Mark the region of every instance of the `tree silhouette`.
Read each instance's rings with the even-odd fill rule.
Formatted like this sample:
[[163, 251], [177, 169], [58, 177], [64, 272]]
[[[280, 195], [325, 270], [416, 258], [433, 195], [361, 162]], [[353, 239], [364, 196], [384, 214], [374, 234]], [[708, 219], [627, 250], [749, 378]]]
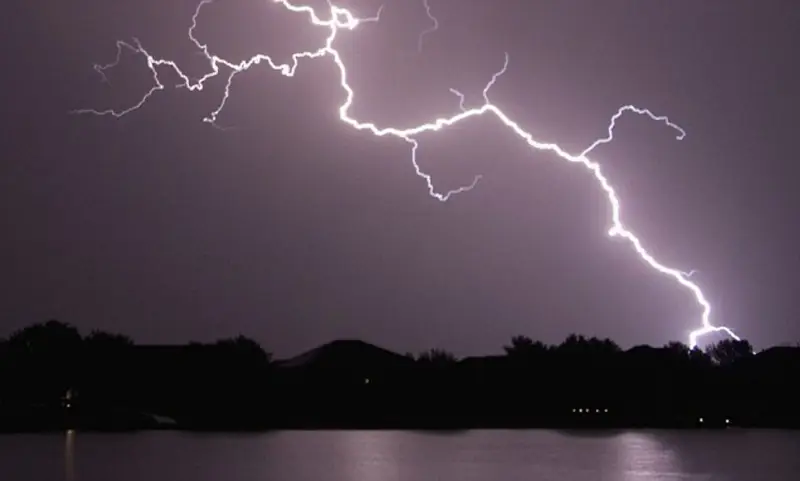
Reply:
[[608, 359], [621, 352], [621, 348], [613, 341], [609, 339], [601, 339], [594, 337], [587, 339], [584, 335], [571, 334], [560, 344], [555, 348], [558, 353], [586, 361], [590, 359]]
[[754, 351], [749, 341], [743, 340], [739, 341], [732, 339], [726, 339], [707, 347], [706, 353], [716, 365], [729, 365], [741, 359], [750, 357], [754, 355]]
[[228, 357], [244, 364], [255, 365], [263, 368], [271, 362], [271, 354], [265, 351], [258, 342], [241, 335], [234, 338], [222, 339], [217, 341], [214, 346]]
[[84, 338], [84, 343], [103, 350], [125, 348], [135, 345], [133, 341], [130, 337], [120, 334], [110, 333], [98, 330], [93, 330], [89, 335]]
[[[264, 406], [264, 390], [263, 381], [267, 375], [272, 357], [256, 341], [240, 335], [234, 338], [221, 339], [210, 345], [205, 346], [199, 351], [203, 353], [204, 376], [193, 366], [189, 364], [188, 369], [196, 375], [191, 390], [197, 392], [205, 392], [205, 396], [219, 406], [229, 408], [236, 406]], [[214, 386], [213, 390], [203, 389], [209, 385]]]
[[534, 341], [529, 337], [521, 335], [512, 337], [510, 345], [502, 346], [507, 356], [516, 359], [530, 359], [538, 357], [546, 353], [549, 349], [549, 347], [540, 341]]
[[684, 357], [688, 359], [691, 349], [685, 343], [675, 341], [671, 341], [664, 346], [664, 349], [677, 357]]
[[568, 335], [566, 339], [558, 346], [558, 349], [565, 350], [576, 350], [581, 349], [585, 347], [587, 343], [585, 336], [573, 333]]
[[133, 357], [134, 345], [132, 339], [125, 335], [110, 333], [98, 330], [94, 330], [83, 339], [81, 379], [79, 385], [79, 390], [82, 398], [121, 401], [130, 395], [132, 378], [136, 369]]
[[34, 324], [12, 333], [8, 341], [11, 347], [19, 352], [24, 352], [30, 355], [42, 355], [51, 356], [55, 354], [71, 353], [79, 347], [82, 339], [77, 329], [70, 325], [56, 320], [51, 320], [44, 323]]
[[67, 390], [72, 387], [77, 379], [80, 352], [82, 340], [78, 330], [71, 325], [54, 320], [50, 320], [45, 323], [35, 324], [14, 332], [8, 340], [7, 347], [15, 375], [11, 382], [15, 393], [24, 397], [31, 397], [42, 401], [55, 402], [62, 397]]
[[436, 367], [444, 367], [452, 365], [457, 362], [456, 356], [450, 352], [442, 349], [434, 348], [423, 352], [417, 357], [417, 361], [424, 365], [428, 365]]

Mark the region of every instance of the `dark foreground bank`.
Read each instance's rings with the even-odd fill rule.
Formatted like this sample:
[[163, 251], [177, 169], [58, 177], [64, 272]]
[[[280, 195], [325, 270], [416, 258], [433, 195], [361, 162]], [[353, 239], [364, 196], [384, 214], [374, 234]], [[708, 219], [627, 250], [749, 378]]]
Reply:
[[176, 429], [199, 430], [336, 429], [599, 428], [631, 428], [646, 427], [704, 429], [744, 427], [800, 428], [800, 348], [774, 347], [755, 354], [747, 341], [723, 341], [703, 351], [675, 343], [659, 348], [640, 346], [624, 351], [611, 341], [571, 336], [558, 346], [547, 346], [523, 337], [514, 338], [503, 355], [458, 359], [443, 351], [430, 351], [418, 356], [398, 354], [360, 341], [335, 341], [287, 360], [274, 361], [257, 343], [242, 337], [206, 344], [195, 343], [181, 346], [137, 346], [124, 336], [96, 333], [83, 337], [69, 325], [53, 322], [28, 327], [0, 343], [0, 431]]
[[222, 431], [315, 430], [379, 429], [384, 430], [432, 430], [455, 431], [477, 429], [518, 429], [605, 430], [651, 428], [678, 429], [732, 429], [752, 427], [797, 428], [799, 424], [760, 419], [734, 419], [712, 414], [704, 417], [656, 416], [630, 416], [606, 413], [602, 409], [579, 413], [555, 413], [544, 415], [483, 414], [478, 416], [461, 413], [440, 413], [436, 417], [429, 413], [417, 416], [406, 413], [402, 415], [354, 415], [350, 412], [340, 416], [303, 415], [299, 413], [280, 418], [255, 412], [232, 415], [209, 412], [206, 416], [176, 419], [147, 412], [115, 407], [76, 410], [71, 412], [40, 406], [27, 406], [8, 410], [0, 415], [0, 433], [50, 432], [73, 430], [85, 432], [124, 432], [145, 430]]

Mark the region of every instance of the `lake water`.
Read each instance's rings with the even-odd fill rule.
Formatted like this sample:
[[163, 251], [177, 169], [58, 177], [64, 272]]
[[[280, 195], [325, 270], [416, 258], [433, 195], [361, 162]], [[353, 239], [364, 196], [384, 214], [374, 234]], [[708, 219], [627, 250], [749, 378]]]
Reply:
[[800, 431], [734, 430], [713, 432], [643, 431], [609, 433], [533, 431], [474, 431], [442, 434], [438, 433], [378, 431], [283, 432], [264, 434], [199, 434], [168, 432], [146, 432], [134, 434], [106, 434], [70, 433], [39, 435], [0, 435], [0, 478], [4, 481], [250, 481], [519, 481], [605, 481], [661, 480], [800, 481]]

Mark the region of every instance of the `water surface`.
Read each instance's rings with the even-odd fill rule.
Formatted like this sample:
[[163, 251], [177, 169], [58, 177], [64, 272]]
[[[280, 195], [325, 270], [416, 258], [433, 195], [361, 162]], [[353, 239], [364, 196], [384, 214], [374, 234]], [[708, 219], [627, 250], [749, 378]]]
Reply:
[[264, 434], [203, 434], [168, 432], [145, 432], [133, 434], [102, 434], [74, 433], [0, 436], [0, 478], [4, 481], [134, 481], [432, 481], [620, 481], [653, 480], [800, 481], [800, 432], [759, 430], [697, 431], [643, 431], [608, 433], [589, 433], [534, 430], [530, 431], [473, 431], [442, 434], [419, 432], [375, 431], [280, 432]]

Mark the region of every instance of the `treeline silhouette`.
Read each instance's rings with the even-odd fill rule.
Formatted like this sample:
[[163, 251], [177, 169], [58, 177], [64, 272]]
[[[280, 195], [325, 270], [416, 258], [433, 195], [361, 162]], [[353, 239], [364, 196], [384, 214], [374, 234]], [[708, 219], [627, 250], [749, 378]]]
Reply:
[[95, 331], [83, 337], [75, 327], [54, 320], [19, 330], [0, 342], [0, 431], [27, 431], [77, 428], [103, 430], [148, 429], [208, 429], [371, 428], [446, 429], [502, 427], [548, 427], [552, 428], [619, 427], [721, 428], [726, 427], [800, 427], [800, 347], [779, 346], [755, 353], [748, 341], [723, 340], [700, 351], [674, 341], [662, 347], [639, 346], [623, 351], [614, 341], [571, 335], [554, 347], [520, 335], [511, 339], [503, 355], [461, 358], [441, 349], [403, 355], [360, 341], [334, 341], [290, 359], [276, 360], [256, 342], [243, 336], [214, 342], [169, 346], [137, 345], [127, 336]]

